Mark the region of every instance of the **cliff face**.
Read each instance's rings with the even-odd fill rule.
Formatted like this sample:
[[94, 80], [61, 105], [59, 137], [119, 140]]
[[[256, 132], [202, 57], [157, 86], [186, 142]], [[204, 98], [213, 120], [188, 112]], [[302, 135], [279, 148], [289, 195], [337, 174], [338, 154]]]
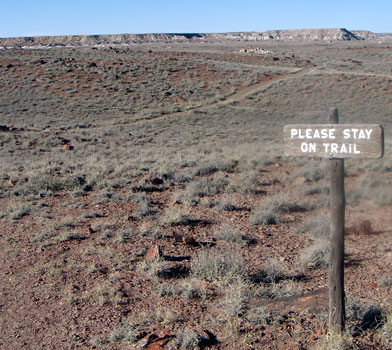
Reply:
[[377, 34], [367, 31], [349, 31], [346, 29], [303, 29], [299, 30], [274, 30], [263, 32], [244, 32], [222, 33], [208, 34], [198, 33], [178, 34], [174, 33], [170, 34], [129, 34], [107, 35], [86, 35], [64, 36], [30, 37], [6, 38], [0, 39], [0, 47], [7, 48], [40, 47], [63, 46], [94, 46], [117, 45], [125, 45], [135, 43], [162, 42], [189, 42], [194, 41], [209, 42], [226, 41], [224, 40], [237, 41], [325, 41], [358, 40], [380, 40], [384, 38], [392, 38], [391, 34]]

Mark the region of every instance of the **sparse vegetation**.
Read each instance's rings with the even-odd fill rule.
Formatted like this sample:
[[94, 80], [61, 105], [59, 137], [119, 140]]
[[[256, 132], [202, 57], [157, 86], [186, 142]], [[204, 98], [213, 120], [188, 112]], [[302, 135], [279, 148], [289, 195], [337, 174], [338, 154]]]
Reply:
[[[382, 160], [346, 161], [347, 217], [349, 225], [371, 217], [373, 235], [347, 235], [347, 298], [358, 298], [365, 307], [354, 317], [348, 304], [348, 334], [343, 335], [344, 341], [328, 339], [328, 346], [391, 349], [389, 257], [391, 160], [390, 148], [391, 108], [390, 49], [387, 43], [345, 42], [323, 45], [262, 42], [271, 54], [238, 53], [245, 43], [232, 41], [218, 47], [195, 40], [191, 45], [184, 43], [155, 43], [122, 47], [97, 47], [0, 50], [0, 224], [1, 306], [4, 316], [0, 321], [1, 347], [7, 350], [26, 346], [32, 349], [73, 347], [120, 348], [168, 335], [166, 348], [254, 349], [267, 347], [316, 348], [328, 323], [326, 313], [311, 310], [326, 310], [325, 298], [311, 299], [325, 292], [329, 251], [329, 194], [327, 161], [284, 158], [282, 146], [282, 125], [294, 123], [325, 123], [329, 108], [338, 106], [342, 123], [382, 123], [385, 133], [385, 154]], [[375, 330], [360, 324], [370, 305], [384, 305], [372, 314], [383, 320]], [[30, 324], [25, 316], [27, 308], [32, 316]]]
[[193, 276], [208, 281], [219, 281], [225, 284], [227, 284], [234, 280], [244, 277], [247, 274], [240, 255], [235, 250], [227, 251], [223, 253], [215, 249], [209, 250], [202, 250], [191, 260], [191, 271]]

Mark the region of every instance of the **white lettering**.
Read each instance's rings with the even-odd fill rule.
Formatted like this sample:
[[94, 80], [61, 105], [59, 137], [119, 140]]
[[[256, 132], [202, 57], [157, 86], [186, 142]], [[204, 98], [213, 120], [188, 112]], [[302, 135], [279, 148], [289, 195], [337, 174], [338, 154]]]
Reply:
[[329, 129], [329, 136], [328, 134], [329, 138], [330, 139], [335, 139], [335, 133], [336, 129]]
[[338, 144], [334, 143], [333, 143], [330, 145], [331, 149], [331, 153], [335, 153], [334, 154], [338, 153]]
[[325, 153], [329, 153], [329, 148], [330, 144], [328, 143], [323, 143], [323, 148], [324, 146]]
[[351, 129], [351, 130], [353, 134], [353, 138], [356, 139], [357, 139], [357, 135], [358, 129], [353, 129], [355, 128]]
[[356, 146], [358, 145], [354, 144], [353, 147], [354, 145], [354, 154], [360, 154], [361, 152], [357, 150]]
[[366, 135], [367, 133], [367, 138], [370, 139], [371, 134], [373, 130], [374, 129], [365, 129]]
[[344, 139], [346, 139], [350, 138], [350, 129], [344, 129], [343, 131]]
[[296, 129], [291, 129], [291, 138], [294, 138], [297, 134], [298, 136], [298, 130]]
[[308, 139], [312, 139], [312, 135], [311, 132], [312, 134], [312, 129], [306, 129], [305, 133], [306, 131], [306, 138]]
[[358, 139], [366, 139], [366, 137], [365, 133], [363, 129], [360, 129], [359, 132]]
[[301, 145], [301, 152], [305, 153], [316, 152], [316, 143], [309, 143], [303, 142]]
[[327, 139], [328, 137], [328, 129], [322, 129], [321, 132], [321, 138], [323, 139]]
[[316, 139], [320, 139], [320, 133], [318, 129], [315, 129], [313, 137], [314, 139], [318, 138]]
[[345, 144], [343, 143], [341, 146], [340, 153], [347, 153], [347, 149]]

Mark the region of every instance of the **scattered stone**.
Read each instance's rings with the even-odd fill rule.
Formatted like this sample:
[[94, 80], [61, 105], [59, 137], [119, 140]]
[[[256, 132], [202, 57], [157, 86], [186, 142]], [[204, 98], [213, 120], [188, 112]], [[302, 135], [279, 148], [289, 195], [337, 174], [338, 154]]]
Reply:
[[190, 271], [189, 267], [186, 264], [182, 263], [176, 263], [172, 265], [157, 272], [157, 276], [161, 278], [167, 279], [172, 278], [184, 278], [188, 276]]
[[147, 346], [146, 350], [163, 350], [165, 349], [165, 345], [171, 341], [174, 337], [174, 335], [166, 335], [164, 336], [153, 340], [149, 346]]
[[162, 179], [158, 177], [153, 177], [150, 181], [151, 184], [156, 185], [160, 185], [164, 183], [163, 179]]
[[64, 138], [60, 138], [60, 141], [62, 145], [70, 144], [71, 141], [68, 139]]
[[274, 52], [258, 47], [254, 48], [249, 48], [245, 49], [245, 48], [239, 50], [240, 53], [253, 53], [267, 55], [267, 54], [271, 54]]
[[75, 147], [69, 144], [64, 144], [63, 147], [64, 150], [73, 150], [74, 148]]
[[150, 247], [146, 253], [144, 258], [147, 263], [149, 263], [156, 260], [163, 255], [162, 254], [158, 245], [153, 245], [155, 246]]
[[134, 345], [134, 348], [138, 349], [155, 350], [163, 350], [165, 349], [165, 345], [171, 341], [175, 336], [174, 335], [166, 334], [160, 337], [156, 334], [153, 333], [146, 336], [139, 341]]
[[158, 338], [159, 338], [157, 334], [152, 333], [152, 334], [147, 335], [138, 341], [133, 347], [137, 349], [144, 349], [154, 340]]
[[349, 234], [356, 235], [370, 235], [374, 233], [372, 226], [369, 220], [362, 220], [358, 222], [358, 223], [347, 229], [347, 233]]
[[33, 62], [33, 64], [42, 65], [46, 64], [47, 62], [45, 60], [41, 59], [39, 60], [37, 60]]
[[213, 333], [208, 330], [197, 327], [197, 328], [194, 329], [196, 333], [199, 340], [199, 345], [201, 348], [214, 345], [218, 343], [218, 341], [216, 337]]

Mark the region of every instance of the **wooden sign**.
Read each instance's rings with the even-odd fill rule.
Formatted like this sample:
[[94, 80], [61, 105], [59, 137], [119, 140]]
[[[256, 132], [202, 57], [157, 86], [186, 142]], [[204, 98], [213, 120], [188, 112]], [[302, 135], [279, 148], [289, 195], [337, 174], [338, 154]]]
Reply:
[[287, 125], [283, 127], [285, 156], [301, 156], [329, 158], [330, 186], [330, 255], [328, 279], [329, 293], [329, 327], [330, 333], [341, 333], [345, 327], [345, 303], [344, 280], [344, 246], [345, 212], [344, 165], [344, 158], [382, 158], [384, 149], [383, 130], [380, 125], [370, 124], [339, 124], [338, 110], [332, 107], [328, 116], [328, 124], [310, 125]]
[[372, 124], [299, 124], [295, 125], [286, 125], [283, 129], [285, 156], [300, 156], [330, 158], [382, 158], [384, 147], [383, 138], [383, 130], [380, 125]]

